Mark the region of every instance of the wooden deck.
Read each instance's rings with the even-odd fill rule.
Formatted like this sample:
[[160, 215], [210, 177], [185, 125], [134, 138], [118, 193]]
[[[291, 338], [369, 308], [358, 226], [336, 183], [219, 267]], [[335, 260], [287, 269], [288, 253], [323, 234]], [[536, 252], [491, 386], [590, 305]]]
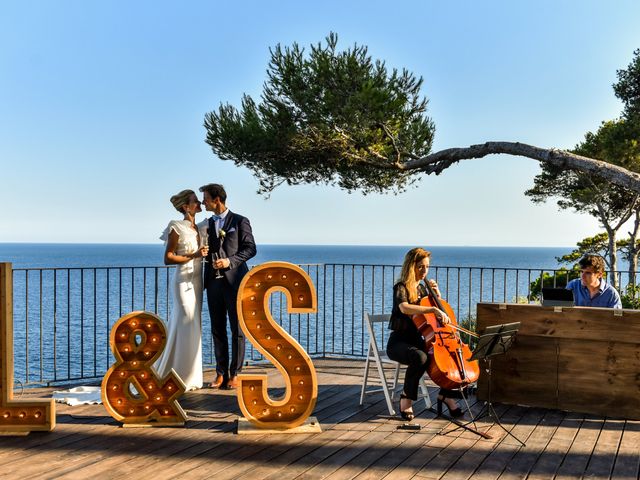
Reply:
[[[140, 479], [199, 478], [232, 479], [246, 476], [251, 479], [377, 479], [381, 478], [414, 479], [610, 478], [637, 479], [640, 467], [640, 422], [517, 406], [495, 405], [505, 427], [527, 444], [523, 448], [499, 427], [480, 420], [478, 427], [494, 436], [490, 441], [460, 429], [453, 431], [450, 423], [428, 411], [420, 411], [416, 419], [422, 428], [416, 432], [396, 429], [402, 423], [396, 418], [389, 417], [382, 394], [370, 396], [363, 407], [358, 406], [362, 361], [324, 360], [315, 362], [320, 384], [318, 403], [313, 414], [320, 421], [323, 431], [317, 434], [236, 435], [236, 420], [240, 412], [234, 392], [206, 389], [186, 394], [180, 402], [191, 418], [185, 428], [120, 428], [100, 405], [71, 407], [57, 404], [57, 428], [51, 433], [34, 432], [25, 437], [0, 437], [0, 475], [9, 478], [123, 478]], [[50, 388], [27, 392], [25, 396], [48, 396]], [[270, 368], [273, 385], [279, 380], [278, 372]], [[483, 405], [472, 402], [472, 409], [477, 412]]]

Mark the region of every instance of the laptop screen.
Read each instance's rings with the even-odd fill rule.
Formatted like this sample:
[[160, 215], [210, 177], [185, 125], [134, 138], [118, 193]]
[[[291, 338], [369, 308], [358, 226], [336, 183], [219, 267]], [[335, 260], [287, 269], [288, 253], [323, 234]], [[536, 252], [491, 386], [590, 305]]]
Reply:
[[542, 288], [542, 306], [575, 306], [573, 292], [564, 288]]

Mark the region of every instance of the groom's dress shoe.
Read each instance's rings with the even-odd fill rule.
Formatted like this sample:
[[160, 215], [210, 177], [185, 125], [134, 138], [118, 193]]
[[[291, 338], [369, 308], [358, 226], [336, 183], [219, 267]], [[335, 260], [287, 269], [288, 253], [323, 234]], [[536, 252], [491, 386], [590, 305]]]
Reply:
[[218, 374], [215, 380], [211, 385], [214, 388], [225, 388], [222, 386], [226, 383], [225, 381], [225, 377], [222, 375]]
[[229, 381], [228, 383], [228, 387], [229, 389], [233, 389], [237, 388], [239, 384], [238, 377], [236, 376], [232, 376]]

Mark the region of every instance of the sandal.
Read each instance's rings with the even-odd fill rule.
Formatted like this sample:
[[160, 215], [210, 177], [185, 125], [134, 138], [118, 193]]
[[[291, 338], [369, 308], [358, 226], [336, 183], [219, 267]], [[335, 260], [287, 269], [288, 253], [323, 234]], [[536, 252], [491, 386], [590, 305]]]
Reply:
[[[409, 409], [403, 411], [401, 408], [401, 403], [402, 399], [408, 399], [408, 397], [403, 393], [401, 393], [400, 398], [399, 407], [398, 409], [402, 418], [407, 421], [412, 421], [415, 417], [413, 411], [409, 411]], [[412, 407], [408, 407], [411, 408], [412, 410]]]
[[464, 413], [460, 407], [456, 407], [455, 409], [451, 409], [448, 404], [444, 401], [445, 397], [439, 395], [437, 398], [437, 414], [442, 417], [442, 408], [443, 402], [447, 406], [450, 416], [454, 418], [458, 418], [464, 415]]

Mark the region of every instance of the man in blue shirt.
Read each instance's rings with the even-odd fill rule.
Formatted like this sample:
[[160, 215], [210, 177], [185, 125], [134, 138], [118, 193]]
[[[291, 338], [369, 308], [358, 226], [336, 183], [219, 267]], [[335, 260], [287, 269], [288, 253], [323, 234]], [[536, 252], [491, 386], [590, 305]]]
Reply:
[[622, 305], [619, 293], [609, 284], [602, 278], [605, 271], [605, 263], [602, 257], [595, 255], [585, 255], [579, 262], [580, 270], [581, 274], [580, 279], [574, 279], [567, 284], [566, 288], [573, 291], [575, 306], [581, 306], [611, 308], [622, 308]]

